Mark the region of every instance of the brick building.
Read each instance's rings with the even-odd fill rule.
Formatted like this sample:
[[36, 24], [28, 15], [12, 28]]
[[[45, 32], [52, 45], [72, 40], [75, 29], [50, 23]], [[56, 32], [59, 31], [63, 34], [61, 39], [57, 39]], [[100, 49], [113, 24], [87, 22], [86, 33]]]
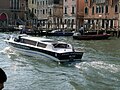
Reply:
[[87, 29], [107, 29], [105, 28], [109, 29], [114, 28], [118, 28], [118, 19], [119, 15], [117, 14], [119, 14], [118, 7], [119, 7], [118, 3], [119, 5], [118, 1], [120, 0], [85, 0], [84, 16], [84, 20], [87, 27]]

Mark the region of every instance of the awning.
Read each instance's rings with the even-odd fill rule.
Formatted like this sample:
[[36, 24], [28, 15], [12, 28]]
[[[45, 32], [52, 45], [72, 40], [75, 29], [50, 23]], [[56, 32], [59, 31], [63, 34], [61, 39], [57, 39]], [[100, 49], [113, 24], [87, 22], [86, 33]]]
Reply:
[[0, 14], [0, 20], [5, 21], [3, 20], [7, 20], [7, 17], [5, 13], [1, 13], [3, 14]]

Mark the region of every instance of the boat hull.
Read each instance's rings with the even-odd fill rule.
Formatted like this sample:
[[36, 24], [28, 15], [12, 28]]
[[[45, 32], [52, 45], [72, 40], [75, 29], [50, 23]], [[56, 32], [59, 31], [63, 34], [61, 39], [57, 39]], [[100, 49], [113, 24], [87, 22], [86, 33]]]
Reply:
[[96, 35], [73, 35], [73, 39], [80, 40], [102, 40], [107, 39], [112, 35], [108, 34], [100, 34]]
[[16, 51], [23, 54], [37, 57], [46, 56], [44, 57], [50, 58], [56, 61], [62, 62], [71, 61], [81, 60], [82, 56], [83, 56], [83, 52], [73, 52], [59, 53], [45, 50], [36, 48], [34, 47], [26, 46], [12, 42], [8, 42], [11, 47]]
[[59, 32], [51, 33], [53, 32], [49, 32], [48, 31], [47, 36], [72, 36], [74, 34], [71, 32]]

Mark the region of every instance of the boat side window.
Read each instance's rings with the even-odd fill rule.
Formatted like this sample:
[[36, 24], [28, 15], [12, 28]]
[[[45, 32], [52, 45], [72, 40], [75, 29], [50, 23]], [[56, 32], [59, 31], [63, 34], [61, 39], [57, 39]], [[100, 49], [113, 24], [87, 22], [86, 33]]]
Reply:
[[46, 48], [47, 45], [42, 43], [38, 42], [37, 46], [39, 47]]
[[23, 38], [22, 43], [33, 45], [35, 46], [36, 45], [36, 41], [33, 41], [24, 39]]
[[69, 45], [67, 44], [59, 44], [55, 43], [57, 44], [53, 44], [54, 48], [69, 48]]

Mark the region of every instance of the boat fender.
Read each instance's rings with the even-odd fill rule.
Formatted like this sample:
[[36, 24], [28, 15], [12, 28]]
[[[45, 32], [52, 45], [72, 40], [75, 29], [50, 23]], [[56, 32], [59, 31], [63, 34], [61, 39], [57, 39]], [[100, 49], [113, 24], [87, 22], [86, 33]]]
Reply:
[[57, 57], [57, 53], [55, 53], [56, 58]]

